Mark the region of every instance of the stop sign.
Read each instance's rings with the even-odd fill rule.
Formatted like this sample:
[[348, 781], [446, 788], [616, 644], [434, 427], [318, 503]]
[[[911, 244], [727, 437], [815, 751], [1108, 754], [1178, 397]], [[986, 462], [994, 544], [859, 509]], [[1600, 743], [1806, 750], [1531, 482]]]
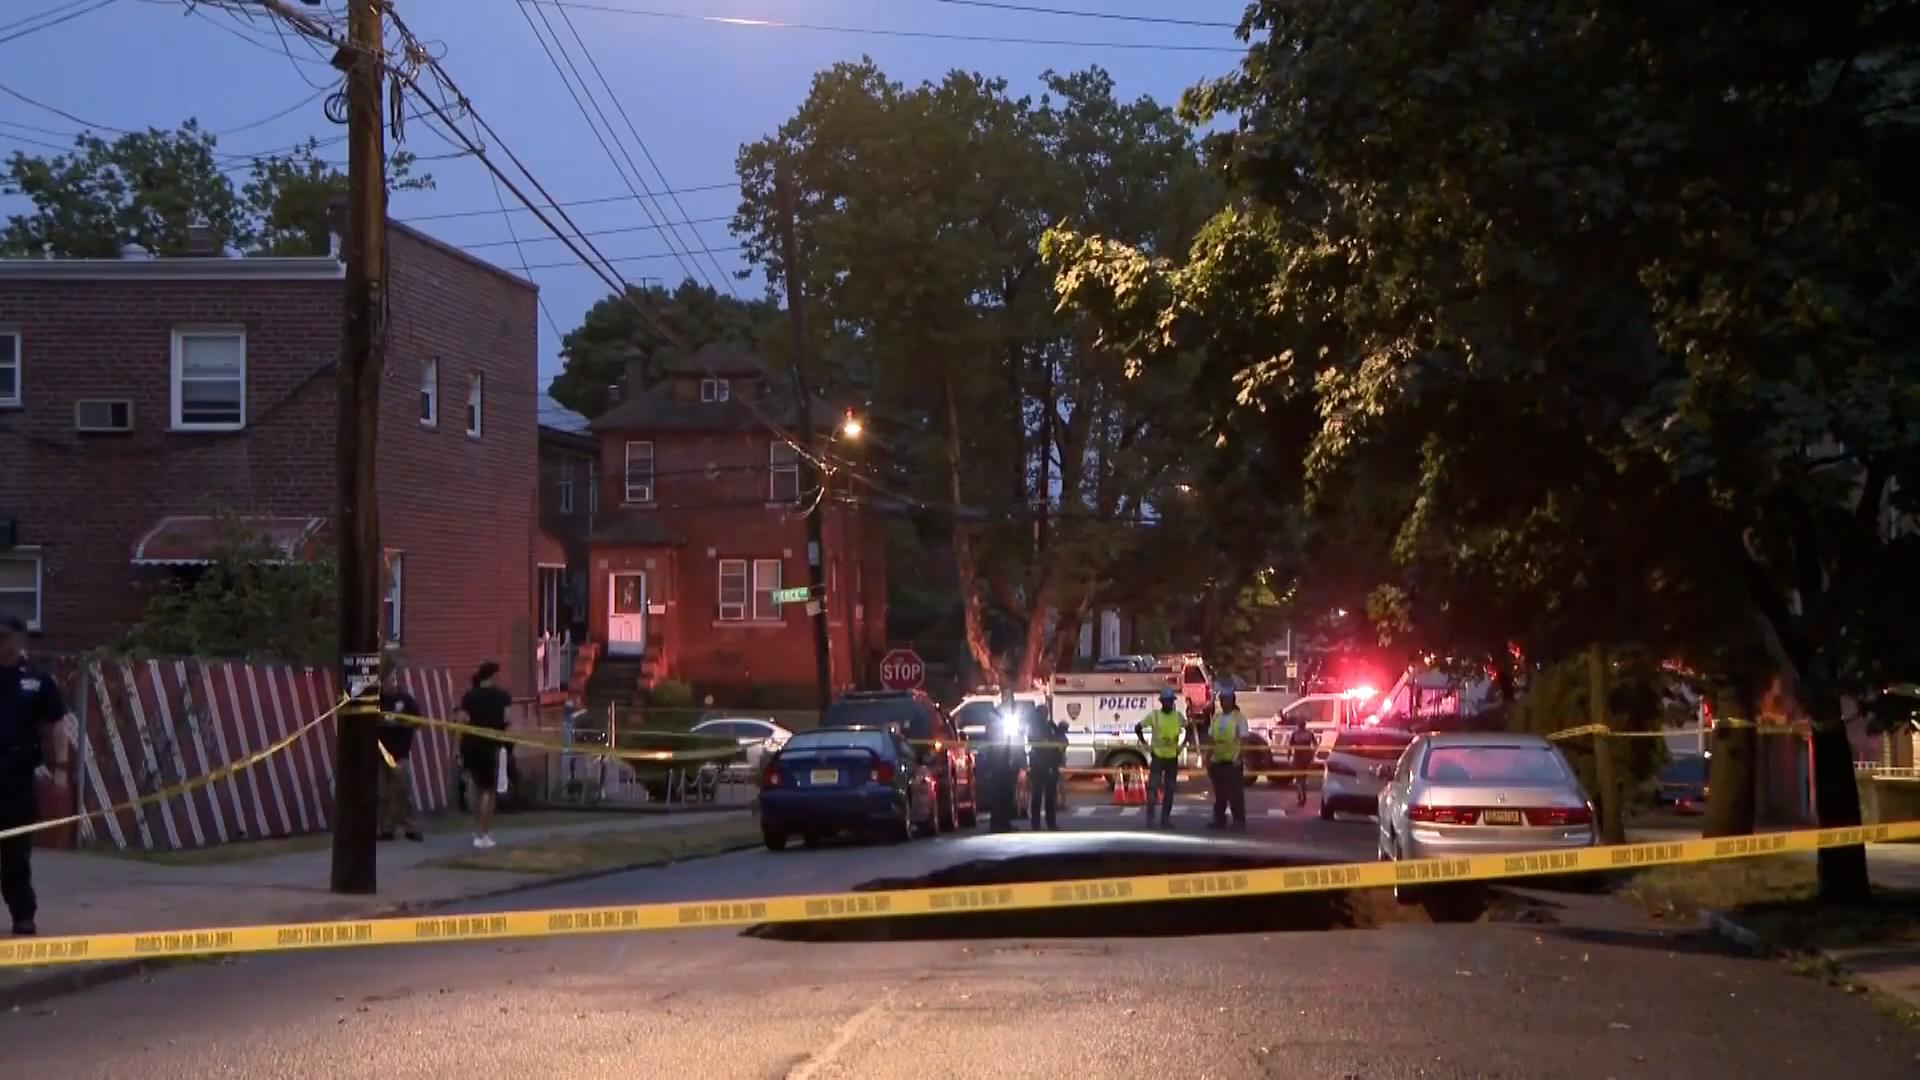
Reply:
[[893, 690], [906, 690], [920, 687], [924, 681], [925, 667], [923, 661], [914, 650], [907, 648], [890, 650], [883, 658], [880, 665], [880, 676], [884, 687]]

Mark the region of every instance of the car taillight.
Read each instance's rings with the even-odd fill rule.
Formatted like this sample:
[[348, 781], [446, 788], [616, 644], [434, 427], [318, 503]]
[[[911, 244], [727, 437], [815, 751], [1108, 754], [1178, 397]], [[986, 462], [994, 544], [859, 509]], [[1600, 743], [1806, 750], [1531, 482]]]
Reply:
[[778, 770], [770, 763], [763, 770], [761, 776], [761, 787], [766, 788], [779, 786], [780, 782]]
[[1554, 827], [1591, 824], [1592, 814], [1589, 808], [1582, 806], [1570, 808], [1535, 808], [1526, 810], [1526, 820], [1531, 827]]
[[877, 763], [874, 769], [874, 779], [878, 782], [884, 784], [892, 784], [897, 773], [893, 764], [883, 761]]
[[1477, 808], [1443, 806], [1416, 805], [1409, 807], [1408, 816], [1411, 821], [1430, 824], [1449, 825], [1471, 825], [1477, 821], [1479, 812]]
[[1329, 773], [1346, 776], [1356, 776], [1357, 772], [1353, 767], [1342, 762], [1331, 760], [1326, 761], [1325, 769]]

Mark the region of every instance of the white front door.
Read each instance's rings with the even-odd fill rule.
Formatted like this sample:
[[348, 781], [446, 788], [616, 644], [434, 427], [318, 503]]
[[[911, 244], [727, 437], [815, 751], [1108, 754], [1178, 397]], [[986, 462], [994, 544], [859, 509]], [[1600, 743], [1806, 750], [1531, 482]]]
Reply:
[[608, 653], [615, 655], [639, 655], [645, 652], [645, 627], [646, 593], [645, 574], [636, 572], [610, 574], [610, 587], [608, 633]]

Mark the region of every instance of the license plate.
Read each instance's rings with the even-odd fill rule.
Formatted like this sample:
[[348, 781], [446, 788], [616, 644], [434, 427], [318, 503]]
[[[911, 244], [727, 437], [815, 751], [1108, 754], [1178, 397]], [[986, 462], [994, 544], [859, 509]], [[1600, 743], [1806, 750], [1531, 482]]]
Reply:
[[1483, 814], [1484, 824], [1497, 826], [1502, 825], [1516, 826], [1523, 824], [1523, 816], [1520, 810], [1486, 810]]
[[815, 769], [809, 773], [809, 784], [815, 786], [822, 786], [837, 785], [839, 781], [839, 771], [834, 769]]

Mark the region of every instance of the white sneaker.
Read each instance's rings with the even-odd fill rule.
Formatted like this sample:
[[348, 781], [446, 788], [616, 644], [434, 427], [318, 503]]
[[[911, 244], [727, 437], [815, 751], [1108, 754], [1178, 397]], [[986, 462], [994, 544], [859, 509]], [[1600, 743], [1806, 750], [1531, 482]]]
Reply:
[[473, 837], [472, 846], [477, 849], [483, 849], [491, 846], [489, 840], [483, 836], [477, 835]]
[[490, 849], [496, 847], [496, 841], [489, 835], [480, 838], [482, 842], [482, 846]]

